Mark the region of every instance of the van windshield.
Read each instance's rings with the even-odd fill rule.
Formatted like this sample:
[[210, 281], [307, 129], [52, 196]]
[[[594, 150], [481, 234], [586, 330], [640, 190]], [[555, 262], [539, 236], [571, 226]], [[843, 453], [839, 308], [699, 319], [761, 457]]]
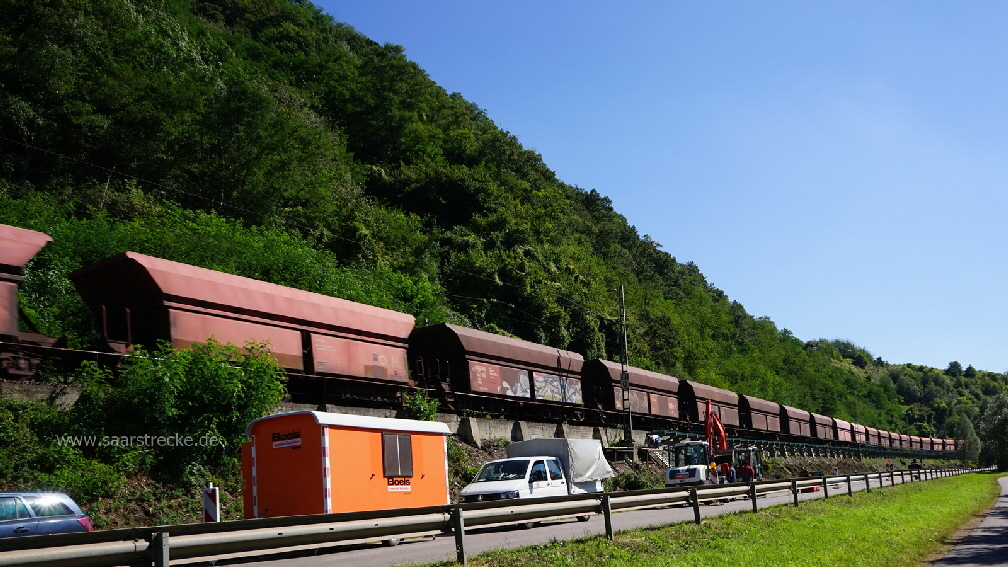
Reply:
[[524, 479], [529, 465], [529, 461], [524, 459], [518, 460], [508, 460], [489, 463], [484, 466], [474, 480], [474, 482], [481, 482]]

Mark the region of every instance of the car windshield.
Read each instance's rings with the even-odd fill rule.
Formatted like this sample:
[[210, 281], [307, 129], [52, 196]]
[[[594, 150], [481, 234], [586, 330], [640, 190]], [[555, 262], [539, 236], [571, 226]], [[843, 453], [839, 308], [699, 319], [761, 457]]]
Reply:
[[524, 479], [530, 461], [522, 459], [520, 460], [508, 460], [489, 463], [484, 466], [473, 482], [481, 482]]
[[676, 467], [683, 467], [693, 465], [705, 465], [707, 457], [704, 445], [694, 444], [689, 445], [674, 447], [674, 459]]

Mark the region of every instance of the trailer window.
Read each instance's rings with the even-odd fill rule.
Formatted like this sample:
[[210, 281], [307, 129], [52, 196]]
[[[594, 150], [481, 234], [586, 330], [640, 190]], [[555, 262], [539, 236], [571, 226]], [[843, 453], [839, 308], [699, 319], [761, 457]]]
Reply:
[[413, 477], [413, 461], [411, 435], [407, 434], [385, 432], [382, 437], [383, 449], [383, 465], [385, 477]]

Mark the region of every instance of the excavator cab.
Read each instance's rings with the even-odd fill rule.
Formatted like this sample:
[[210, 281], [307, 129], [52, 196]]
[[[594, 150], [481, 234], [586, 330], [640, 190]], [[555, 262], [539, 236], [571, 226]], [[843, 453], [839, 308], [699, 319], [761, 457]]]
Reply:
[[699, 485], [711, 482], [709, 467], [711, 456], [708, 443], [701, 441], [688, 441], [674, 444], [669, 451], [669, 459], [670, 465], [666, 473], [666, 487], [675, 487], [687, 485]]
[[752, 446], [747, 447], [736, 447], [732, 448], [732, 462], [737, 470], [744, 462], [748, 461], [755, 471], [755, 480], [759, 481], [764, 479], [763, 470], [762, 452], [758, 447]]
[[671, 465], [675, 467], [685, 467], [695, 465], [707, 466], [710, 461], [710, 457], [708, 447], [705, 442], [691, 442], [679, 443], [672, 448], [672, 461]]

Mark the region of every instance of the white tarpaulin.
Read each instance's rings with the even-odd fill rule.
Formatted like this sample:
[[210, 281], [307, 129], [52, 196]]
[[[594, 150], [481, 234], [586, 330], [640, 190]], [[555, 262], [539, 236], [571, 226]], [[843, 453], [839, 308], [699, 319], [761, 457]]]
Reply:
[[507, 446], [507, 454], [509, 458], [518, 457], [552, 456], [557, 458], [571, 482], [576, 483], [595, 481], [616, 476], [604, 456], [600, 440], [587, 439], [544, 438], [513, 443]]

